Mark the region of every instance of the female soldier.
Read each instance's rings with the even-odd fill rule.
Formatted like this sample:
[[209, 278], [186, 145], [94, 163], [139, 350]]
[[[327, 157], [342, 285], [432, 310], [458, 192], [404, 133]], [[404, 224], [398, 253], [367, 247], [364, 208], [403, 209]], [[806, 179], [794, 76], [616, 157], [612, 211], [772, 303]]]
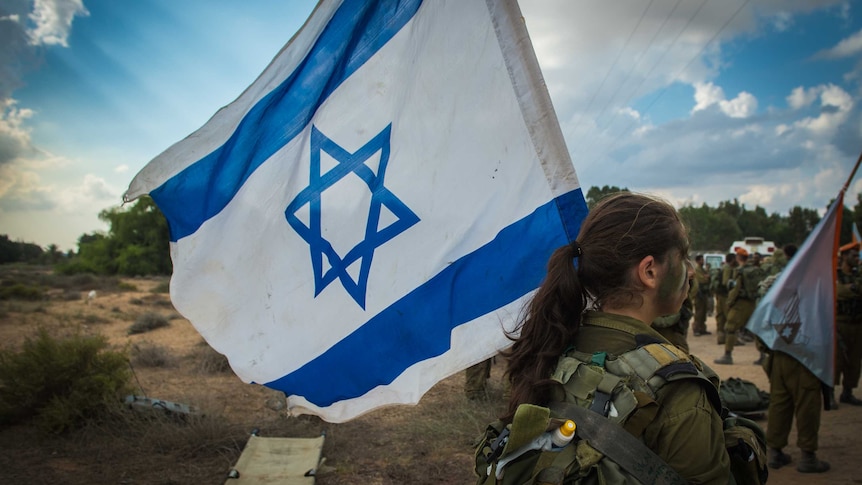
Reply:
[[[588, 354], [604, 352], [609, 356], [617, 356], [637, 348], [645, 342], [669, 343], [649, 325], [658, 317], [678, 312], [688, 292], [693, 270], [687, 258], [688, 240], [685, 228], [676, 210], [666, 202], [643, 195], [625, 192], [602, 200], [588, 215], [575, 242], [556, 250], [549, 260], [546, 278], [525, 310], [518, 327], [519, 333], [507, 355], [509, 359], [507, 372], [512, 391], [505, 422], [511, 422], [519, 405], [525, 403], [547, 406], [552, 401], [565, 398], [559, 381], [551, 379], [560, 357], [573, 350]], [[724, 443], [721, 417], [711, 404], [704, 385], [697, 379], [672, 380], [659, 389], [656, 396], [658, 411], [638, 437], [683, 478], [691, 483], [727, 484], [730, 479], [730, 462]], [[694, 363], [703, 370], [701, 361]]]

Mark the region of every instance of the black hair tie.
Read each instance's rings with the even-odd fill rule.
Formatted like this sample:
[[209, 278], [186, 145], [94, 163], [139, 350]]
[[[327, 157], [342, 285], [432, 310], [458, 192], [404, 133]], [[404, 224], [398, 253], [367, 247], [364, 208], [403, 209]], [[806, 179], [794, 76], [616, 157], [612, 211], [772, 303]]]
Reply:
[[576, 240], [570, 243], [570, 245], [574, 251], [575, 255], [574, 254], [574, 259], [577, 259], [583, 255], [582, 251], [580, 246]]

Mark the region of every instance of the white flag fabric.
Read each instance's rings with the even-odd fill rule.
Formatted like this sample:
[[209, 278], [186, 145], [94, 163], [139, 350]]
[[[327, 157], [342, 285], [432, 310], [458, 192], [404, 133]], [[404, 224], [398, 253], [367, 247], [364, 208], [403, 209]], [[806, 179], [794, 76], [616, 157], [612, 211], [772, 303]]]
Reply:
[[832, 388], [834, 378], [836, 290], [837, 267], [836, 263], [843, 205], [843, 191], [786, 266], [761, 300], [747, 323], [747, 328], [760, 337], [769, 348], [789, 354], [800, 362], [825, 384]]
[[188, 318], [213, 348], [226, 355], [238, 377], [286, 392], [292, 414], [314, 413], [331, 422], [342, 422], [383, 405], [415, 402], [440, 380], [490, 356], [510, 344], [503, 334], [544, 276], [549, 254], [575, 238], [587, 209], [520, 13], [515, 0], [353, 1], [321, 1], [305, 25], [239, 99], [218, 111], [207, 124], [151, 161], [132, 181], [125, 200], [149, 193], [166, 216], [170, 227], [173, 270], [170, 295], [177, 309]]

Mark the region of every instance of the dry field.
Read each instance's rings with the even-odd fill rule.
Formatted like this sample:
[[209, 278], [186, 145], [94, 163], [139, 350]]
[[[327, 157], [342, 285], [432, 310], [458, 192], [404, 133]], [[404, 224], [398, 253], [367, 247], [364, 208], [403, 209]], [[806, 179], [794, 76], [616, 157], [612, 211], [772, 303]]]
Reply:
[[[65, 435], [48, 435], [23, 424], [0, 429], [0, 483], [55, 484], [223, 484], [252, 429], [259, 429], [261, 436], [313, 437], [325, 432], [324, 463], [317, 474], [317, 484], [473, 484], [472, 457], [475, 438], [501, 410], [501, 364], [494, 365], [488, 401], [472, 402], [462, 396], [463, 374], [454, 375], [435, 386], [417, 406], [398, 406], [376, 411], [344, 424], [329, 424], [311, 416], [291, 417], [285, 413], [283, 395], [263, 387], [243, 383], [229, 371], [219, 370], [221, 362], [187, 321], [175, 312], [164, 289], [168, 279], [63, 280], [62, 288], [50, 289], [46, 301], [0, 301], [0, 346], [14, 349], [41, 327], [58, 336], [76, 333], [104, 335], [116, 349], [126, 349], [131, 357], [136, 394], [191, 405], [203, 415], [182, 422], [166, 419], [143, 419], [134, 415], [118, 416]], [[823, 414], [820, 457], [831, 462], [834, 470], [822, 476], [801, 476], [791, 467], [771, 473], [770, 483], [862, 483], [862, 474], [857, 465], [862, 437], [862, 409], [844, 405], [838, 410]], [[768, 389], [762, 370], [751, 364], [757, 353], [750, 344], [734, 353], [738, 364], [715, 369], [724, 377], [742, 377], [755, 381], [761, 388]], [[130, 336], [129, 327], [147, 312], [166, 316], [170, 325]], [[693, 352], [708, 362], [722, 353], [711, 336], [689, 338]], [[800, 458], [793, 434], [788, 450], [796, 461]], [[4, 280], [20, 275], [6, 268], [0, 274]], [[87, 301], [87, 293], [95, 287], [97, 298]], [[57, 281], [43, 273], [43, 281]]]

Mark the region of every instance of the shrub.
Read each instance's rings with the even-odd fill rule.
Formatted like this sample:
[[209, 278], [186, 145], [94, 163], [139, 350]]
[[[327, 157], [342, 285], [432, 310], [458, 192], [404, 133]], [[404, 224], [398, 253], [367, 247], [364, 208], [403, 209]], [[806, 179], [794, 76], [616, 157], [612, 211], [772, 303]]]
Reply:
[[169, 321], [165, 316], [155, 313], [149, 312], [140, 315], [128, 330], [129, 335], [144, 333], [159, 328], [169, 326]]
[[177, 365], [177, 358], [173, 355], [169, 349], [161, 345], [148, 342], [142, 342], [133, 346], [132, 351], [132, 362], [135, 366], [156, 368], [173, 367]]
[[196, 370], [203, 374], [210, 374], [225, 373], [231, 370], [227, 357], [217, 351], [204, 341], [193, 352], [190, 357], [194, 361]]
[[124, 291], [137, 291], [137, 287], [134, 284], [125, 282], [120, 282], [118, 285], [118, 289]]
[[58, 433], [79, 427], [87, 421], [103, 417], [111, 411], [122, 408], [122, 396], [130, 392], [130, 371], [125, 353], [107, 350], [107, 340], [102, 336], [75, 336], [63, 339], [54, 339], [41, 329], [35, 338], [26, 340], [20, 352], [0, 351], [0, 424], [4, 425], [31, 419], [42, 429]]
[[102, 324], [111, 322], [108, 319], [95, 314], [81, 314], [80, 318], [82, 322], [88, 325]]
[[74, 301], [81, 300], [82, 296], [79, 291], [71, 290], [64, 290], [58, 297], [59, 300], [66, 301]]
[[37, 301], [45, 298], [45, 293], [43, 289], [39, 287], [20, 283], [16, 283], [11, 285], [0, 287], [0, 300], [18, 300]]
[[170, 286], [168, 281], [160, 283], [151, 290], [152, 293], [169, 293]]

